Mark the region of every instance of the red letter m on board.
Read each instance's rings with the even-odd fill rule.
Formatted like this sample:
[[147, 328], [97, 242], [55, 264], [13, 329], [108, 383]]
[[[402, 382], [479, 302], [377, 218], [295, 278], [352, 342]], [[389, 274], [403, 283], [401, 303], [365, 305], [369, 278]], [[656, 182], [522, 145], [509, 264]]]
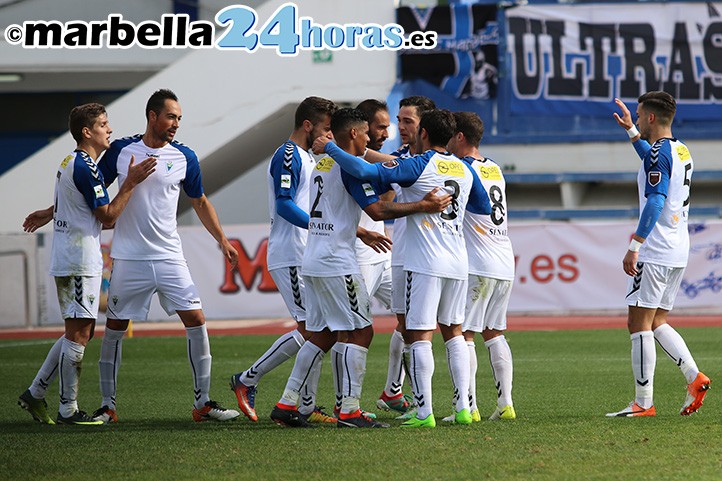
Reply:
[[260, 292], [276, 292], [277, 288], [267, 269], [267, 259], [266, 261], [268, 239], [266, 238], [258, 245], [255, 256], [251, 260], [239, 239], [229, 239], [230, 244], [239, 252], [238, 269], [232, 269], [228, 260], [225, 260], [225, 267], [224, 282], [219, 291], [228, 294], [237, 292], [241, 289], [236, 281], [236, 274], [238, 274], [246, 290], [251, 290], [259, 271], [261, 275], [261, 280], [257, 288]]

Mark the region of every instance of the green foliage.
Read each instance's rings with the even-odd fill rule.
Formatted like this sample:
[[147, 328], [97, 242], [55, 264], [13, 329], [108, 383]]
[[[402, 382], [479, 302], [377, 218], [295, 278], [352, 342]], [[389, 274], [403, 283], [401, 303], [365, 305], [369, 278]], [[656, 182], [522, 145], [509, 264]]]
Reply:
[[[467, 426], [448, 426], [439, 420], [451, 412], [451, 389], [442, 340], [435, 341], [436, 370], [434, 378], [434, 405], [438, 423], [436, 430], [340, 430], [326, 425], [312, 430], [282, 429], [267, 418], [280, 395], [292, 365], [288, 362], [262, 379], [255, 402], [260, 420], [256, 425], [243, 417], [228, 423], [192, 423], [192, 385], [184, 338], [135, 338], [124, 341], [118, 396], [119, 425], [96, 427], [47, 426], [35, 424], [27, 413], [15, 405], [17, 396], [28, 386], [53, 341], [0, 341], [0, 397], [5, 407], [0, 413], [0, 479], [103, 479], [370, 480], [374, 479], [495, 480], [693, 480], [719, 479], [722, 468], [722, 432], [716, 382], [722, 383], [721, 328], [681, 329], [700, 367], [713, 379], [712, 389], [701, 412], [688, 418], [677, 415], [684, 396], [685, 382], [677, 367], [659, 349], [655, 386], [656, 418], [606, 419], [603, 413], [623, 408], [633, 397], [628, 334], [622, 330], [538, 332], [512, 332], [507, 335], [514, 355], [514, 398], [518, 419], [513, 422], [482, 422]], [[272, 336], [212, 337], [213, 367], [212, 397], [227, 407], [235, 407], [235, 397], [228, 387], [229, 375], [246, 368], [275, 340]], [[385, 382], [389, 335], [377, 335], [370, 350], [362, 406], [396, 426], [394, 415], [373, 409]], [[81, 382], [80, 407], [91, 412], [99, 406], [97, 362], [99, 343], [96, 339], [87, 349]], [[478, 397], [482, 415], [490, 415], [495, 406], [495, 394], [485, 348], [479, 338]], [[330, 365], [325, 360], [318, 402], [331, 408], [333, 400]], [[50, 412], [54, 412], [58, 399], [56, 382], [47, 395]]]

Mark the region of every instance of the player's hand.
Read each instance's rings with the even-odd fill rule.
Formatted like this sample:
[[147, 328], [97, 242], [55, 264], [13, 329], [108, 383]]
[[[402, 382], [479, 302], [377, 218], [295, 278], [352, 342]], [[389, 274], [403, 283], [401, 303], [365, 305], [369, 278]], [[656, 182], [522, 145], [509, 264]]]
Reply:
[[637, 270], [638, 252], [628, 251], [627, 252], [623, 260], [623, 268], [624, 272], [630, 276], [635, 276], [638, 272]]
[[614, 100], [616, 104], [620, 109], [622, 113], [622, 116], [615, 112], [613, 114], [615, 119], [620, 126], [626, 130], [628, 130], [634, 126], [631, 114], [629, 110], [623, 102], [620, 99], [616, 98]]
[[230, 264], [232, 269], [237, 266], [238, 260], [238, 253], [234, 247], [230, 243], [226, 238], [221, 244], [221, 249], [225, 258]]
[[39, 228], [45, 225], [53, 219], [53, 207], [49, 207], [49, 208], [41, 210], [35, 211], [30, 214], [24, 219], [23, 226], [23, 231], [30, 233], [35, 232]]
[[313, 141], [312, 147], [313, 154], [320, 155], [326, 152], [324, 150], [327, 143], [331, 142], [331, 139], [325, 136], [320, 136]]
[[387, 252], [391, 250], [392, 243], [391, 239], [383, 234], [373, 231], [369, 231], [364, 229], [364, 230], [359, 232], [359, 237], [363, 242], [374, 250], [378, 253], [383, 253]]
[[433, 188], [433, 190], [426, 194], [424, 198], [420, 201], [423, 212], [430, 213], [436, 213], [441, 212], [448, 208], [452, 201], [452, 196], [440, 187]]
[[150, 157], [147, 158], [140, 163], [136, 165], [134, 160], [134, 156], [132, 154], [128, 168], [127, 177], [123, 185], [129, 184], [129, 187], [133, 187], [142, 182], [155, 171], [155, 167], [157, 163], [157, 159]]

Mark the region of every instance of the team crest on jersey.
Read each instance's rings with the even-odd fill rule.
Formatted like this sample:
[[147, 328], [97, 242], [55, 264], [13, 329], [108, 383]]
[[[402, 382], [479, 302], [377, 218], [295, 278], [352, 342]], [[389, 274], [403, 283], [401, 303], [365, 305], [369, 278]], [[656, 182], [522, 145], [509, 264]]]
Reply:
[[91, 306], [93, 306], [95, 300], [95, 296], [94, 295], [90, 295], [86, 297], [88, 297], [88, 300]]
[[73, 157], [73, 155], [69, 155], [65, 157], [61, 163], [61, 168], [65, 169], [70, 161]]
[[173, 166], [173, 162], [169, 162], [171, 161], [167, 162], [166, 161], [167, 172], [171, 172], [169, 171], [171, 170]]
[[95, 197], [97, 198], [101, 198], [105, 196], [104, 190], [102, 186], [103, 185], [97, 185], [95, 186], [94, 187]]
[[443, 175], [458, 177], [464, 177], [464, 168], [461, 162], [455, 161], [438, 160], [436, 163], [437, 167], [437, 173]]
[[487, 180], [501, 180], [501, 172], [497, 166], [490, 166], [486, 167], [481, 165], [479, 169], [481, 178]]
[[117, 295], [116, 295], [112, 297], [112, 301], [114, 306], [117, 305], [119, 299]]
[[682, 145], [680, 145], [676, 148], [677, 154], [678, 156], [680, 161], [684, 162], [690, 159], [691, 157], [690, 153], [686, 146]]
[[376, 193], [373, 187], [368, 183], [363, 183], [362, 185], [364, 192], [367, 197], [375, 196], [377, 194]]
[[288, 189], [292, 188], [291, 187], [291, 175], [287, 174], [282, 174], [281, 176], [281, 180], [280, 184], [281, 188]]
[[331, 171], [332, 167], [335, 165], [335, 161], [330, 157], [326, 156], [321, 158], [316, 165], [315, 170], [327, 173]]
[[397, 167], [399, 164], [397, 160], [393, 159], [382, 163], [383, 167], [390, 169]]
[[661, 172], [657, 171], [650, 171], [648, 174], [648, 182], [651, 186], [655, 186], [659, 184], [661, 180]]

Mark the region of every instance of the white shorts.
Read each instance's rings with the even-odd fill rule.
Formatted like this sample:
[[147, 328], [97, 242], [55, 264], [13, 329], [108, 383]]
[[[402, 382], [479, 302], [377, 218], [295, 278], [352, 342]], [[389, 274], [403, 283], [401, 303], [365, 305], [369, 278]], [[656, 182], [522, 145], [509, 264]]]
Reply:
[[629, 279], [626, 299], [627, 305], [646, 308], [671, 310], [680, 287], [685, 267], [670, 267], [638, 262], [637, 266], [638, 274]]
[[469, 275], [466, 303], [466, 314], [463, 326], [463, 331], [481, 332], [486, 329], [491, 329], [503, 331], [507, 329], [506, 315], [511, 293], [512, 281], [496, 279], [477, 275]]
[[449, 326], [463, 323], [465, 303], [468, 279], [461, 280], [445, 278], [407, 271], [406, 328], [408, 330], [436, 330], [437, 323]]
[[65, 319], [97, 319], [100, 300], [100, 288], [102, 281], [102, 275], [96, 276], [73, 276], [55, 277], [55, 280], [61, 315]]
[[297, 322], [306, 322], [305, 295], [305, 284], [301, 272], [301, 267], [284, 267], [269, 271], [285, 303], [292, 318]]
[[392, 279], [390, 261], [386, 261], [380, 263], [365, 265], [359, 265], [360, 270], [369, 291], [369, 296], [375, 297], [379, 301], [388, 309], [391, 309], [392, 295]]
[[306, 287], [307, 316], [306, 329], [312, 332], [319, 332], [326, 328], [332, 331], [348, 331], [366, 328], [372, 324], [368, 292], [362, 276], [356, 274], [336, 277], [320, 277], [304, 276]]
[[132, 320], [141, 321], [147, 318], [153, 294], [157, 292], [160, 303], [167, 314], [171, 315], [178, 311], [197, 310], [202, 308], [200, 297], [191, 277], [186, 261], [173, 259], [163, 260], [128, 260], [114, 259], [108, 294], [107, 317], [111, 319]]
[[392, 288], [391, 311], [395, 314], [406, 314], [406, 273], [403, 269], [403, 266], [391, 266], [392, 280]]

